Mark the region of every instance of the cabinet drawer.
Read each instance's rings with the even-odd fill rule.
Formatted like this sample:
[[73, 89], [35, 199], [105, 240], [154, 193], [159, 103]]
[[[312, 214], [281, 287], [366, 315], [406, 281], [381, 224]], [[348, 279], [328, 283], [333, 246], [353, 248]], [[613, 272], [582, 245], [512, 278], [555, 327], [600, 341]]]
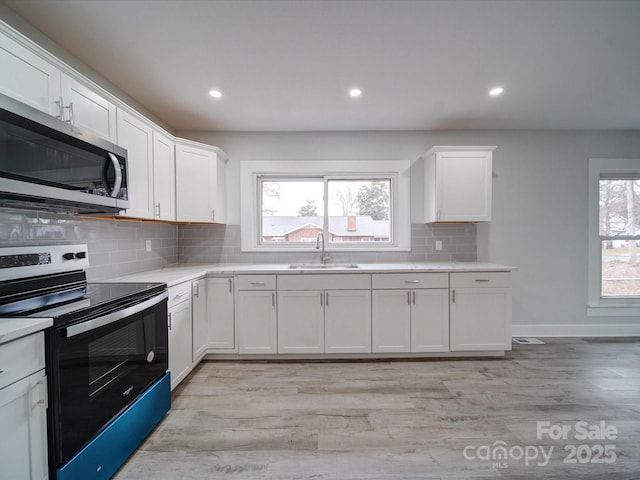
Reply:
[[183, 302], [191, 299], [192, 289], [191, 282], [183, 282], [183, 283], [173, 286], [168, 289], [169, 298], [168, 299], [168, 309]]
[[371, 275], [367, 274], [292, 274], [290, 275], [278, 275], [278, 290], [331, 290], [348, 289], [355, 290], [371, 288]]
[[388, 274], [372, 274], [372, 289], [412, 289], [435, 288], [449, 288], [449, 273], [390, 273]]
[[470, 272], [468, 273], [451, 273], [450, 280], [451, 284], [451, 288], [464, 287], [511, 287], [511, 272]]
[[276, 290], [276, 275], [238, 275], [236, 278], [236, 290]]
[[35, 372], [45, 367], [44, 333], [40, 332], [14, 340], [4, 344], [0, 345], [0, 385], [0, 389]]

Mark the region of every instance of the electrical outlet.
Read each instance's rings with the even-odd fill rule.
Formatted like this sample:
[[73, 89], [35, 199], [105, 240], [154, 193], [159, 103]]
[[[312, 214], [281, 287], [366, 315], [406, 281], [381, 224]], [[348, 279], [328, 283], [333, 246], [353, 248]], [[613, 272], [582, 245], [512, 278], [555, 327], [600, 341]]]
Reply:
[[435, 250], [437, 251], [441, 251], [442, 249], [442, 241], [440, 240], [436, 240], [435, 245]]
[[152, 244], [151, 240], [146, 240], [145, 244], [146, 252], [151, 252], [152, 250]]

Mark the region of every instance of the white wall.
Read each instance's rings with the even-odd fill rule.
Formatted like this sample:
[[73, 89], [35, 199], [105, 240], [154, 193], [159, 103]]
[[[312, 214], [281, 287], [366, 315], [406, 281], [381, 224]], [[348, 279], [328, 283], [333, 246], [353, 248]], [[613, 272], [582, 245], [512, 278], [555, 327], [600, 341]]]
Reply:
[[[640, 157], [640, 131], [448, 131], [444, 132], [338, 132], [304, 133], [177, 132], [179, 136], [216, 145], [228, 153], [228, 193], [229, 223], [239, 224], [239, 163], [245, 160], [319, 160], [416, 159], [432, 145], [494, 145], [493, 222], [478, 226], [478, 260], [514, 265], [513, 311], [514, 333], [525, 335], [640, 333], [640, 320], [636, 318], [595, 318], [586, 316], [587, 286], [587, 195], [588, 161], [590, 157]], [[415, 162], [412, 168], [411, 223], [422, 223], [422, 162]]]

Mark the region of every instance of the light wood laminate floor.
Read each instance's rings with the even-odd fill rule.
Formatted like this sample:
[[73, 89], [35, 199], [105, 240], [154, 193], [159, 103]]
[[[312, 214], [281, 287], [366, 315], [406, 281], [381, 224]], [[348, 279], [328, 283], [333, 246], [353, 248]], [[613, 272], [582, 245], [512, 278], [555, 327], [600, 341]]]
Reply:
[[[564, 339], [546, 339], [546, 345], [518, 345], [503, 359], [355, 362], [203, 362], [174, 393], [172, 410], [116, 475], [116, 480], [268, 479], [279, 480], [308, 479], [362, 480], [379, 479], [640, 479], [640, 338]], [[609, 438], [575, 439], [582, 425], [596, 434], [603, 421]], [[537, 422], [547, 422], [552, 431], [569, 428], [565, 439], [537, 433]], [[485, 459], [502, 446], [507, 449], [506, 459]], [[550, 456], [545, 466], [543, 454]], [[615, 439], [611, 427], [618, 429]]]

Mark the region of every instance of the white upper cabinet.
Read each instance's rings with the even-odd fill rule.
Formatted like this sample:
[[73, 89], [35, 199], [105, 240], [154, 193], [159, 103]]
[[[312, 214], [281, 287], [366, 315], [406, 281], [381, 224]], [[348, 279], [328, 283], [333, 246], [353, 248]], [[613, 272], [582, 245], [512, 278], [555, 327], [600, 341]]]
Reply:
[[116, 106], [83, 84], [65, 74], [61, 74], [61, 95], [60, 100], [62, 107], [62, 118], [69, 123], [103, 138], [115, 142], [117, 138], [116, 131]]
[[0, 77], [0, 92], [21, 102], [51, 115], [57, 116], [61, 114], [60, 106], [55, 102], [59, 100], [61, 90], [60, 83], [60, 72], [55, 66], [27, 48], [17, 43], [12, 39], [0, 33], [0, 69], [3, 73]]
[[425, 182], [424, 187], [425, 197], [425, 222], [485, 222], [491, 220], [492, 174], [492, 152], [497, 147], [489, 146], [483, 147], [433, 147], [424, 155], [425, 161]]
[[185, 142], [177, 142], [176, 147], [176, 220], [187, 222], [201, 222], [224, 223], [226, 220], [225, 161], [218, 158], [215, 150]]
[[166, 220], [171, 221], [175, 220], [175, 158], [174, 143], [171, 138], [156, 131], [153, 132], [153, 218], [161, 220]]
[[124, 216], [149, 219], [154, 218], [153, 198], [153, 166], [152, 162], [153, 140], [153, 132], [151, 127], [146, 123], [123, 110], [118, 109], [117, 121], [118, 145], [126, 149], [128, 154], [128, 194], [130, 205]]
[[7, 72], [0, 77], [0, 92], [19, 101], [111, 141], [116, 141], [116, 106], [85, 85], [61, 71], [58, 67], [38, 54], [7, 36], [0, 34], [0, 71]]

